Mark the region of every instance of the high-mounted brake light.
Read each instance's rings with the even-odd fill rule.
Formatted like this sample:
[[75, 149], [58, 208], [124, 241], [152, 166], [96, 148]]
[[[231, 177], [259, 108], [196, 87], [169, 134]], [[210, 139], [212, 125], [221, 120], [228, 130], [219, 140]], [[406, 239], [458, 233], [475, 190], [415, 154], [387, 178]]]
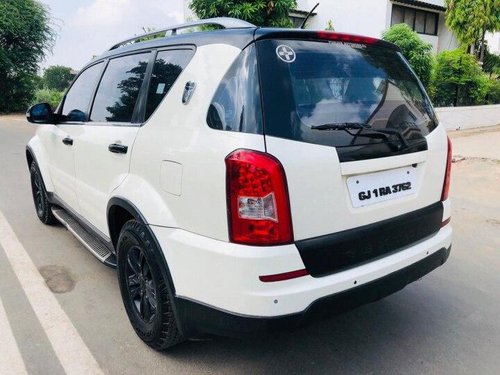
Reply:
[[225, 158], [226, 174], [229, 230], [230, 239], [232, 242], [252, 245], [279, 245], [293, 242], [293, 234], [289, 200], [286, 178], [283, 167], [277, 159], [266, 153], [248, 150], [236, 150]]
[[317, 37], [320, 39], [353, 43], [366, 44], [375, 44], [379, 42], [379, 39], [368, 37], [356, 35], [339, 33], [334, 32], [322, 31], [317, 32]]
[[449, 191], [451, 175], [452, 155], [452, 144], [450, 139], [448, 136], [447, 141], [447, 161], [445, 175], [442, 193], [441, 200], [442, 201], [444, 201], [448, 199], [448, 195]]

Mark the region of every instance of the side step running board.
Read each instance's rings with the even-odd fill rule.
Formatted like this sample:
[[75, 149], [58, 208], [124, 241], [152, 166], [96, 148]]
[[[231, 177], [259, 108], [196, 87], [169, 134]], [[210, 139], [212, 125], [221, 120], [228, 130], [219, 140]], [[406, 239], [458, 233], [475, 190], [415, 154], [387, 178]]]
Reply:
[[115, 255], [111, 252], [104, 242], [97, 238], [88, 231], [64, 209], [59, 207], [53, 207], [52, 212], [57, 219], [95, 256], [102, 262], [108, 266], [116, 268], [117, 263]]

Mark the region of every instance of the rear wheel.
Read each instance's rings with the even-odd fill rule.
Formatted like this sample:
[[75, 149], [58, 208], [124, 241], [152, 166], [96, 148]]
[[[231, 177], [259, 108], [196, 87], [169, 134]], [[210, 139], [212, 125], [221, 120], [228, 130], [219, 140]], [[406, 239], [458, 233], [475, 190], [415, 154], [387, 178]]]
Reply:
[[41, 222], [48, 225], [52, 225], [58, 222], [54, 216], [51, 209], [52, 205], [50, 203], [48, 199], [47, 193], [44, 186], [43, 180], [37, 165], [33, 160], [30, 166], [30, 170], [32, 193], [36, 211], [37, 215]]
[[144, 225], [132, 219], [124, 225], [121, 231], [117, 247], [118, 259], [118, 272], [119, 282], [122, 298], [130, 321], [137, 335], [147, 344], [157, 350], [164, 350], [183, 341], [173, 310], [171, 289], [164, 278], [160, 268], [162, 263], [158, 257], [159, 251], [154, 240]]

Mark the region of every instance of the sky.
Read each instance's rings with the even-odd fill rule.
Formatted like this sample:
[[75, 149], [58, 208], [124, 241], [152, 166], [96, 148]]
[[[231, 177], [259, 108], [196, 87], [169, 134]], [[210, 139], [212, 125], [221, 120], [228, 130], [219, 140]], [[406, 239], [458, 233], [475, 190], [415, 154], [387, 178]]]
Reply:
[[64, 65], [79, 70], [96, 55], [99, 55], [121, 40], [143, 33], [142, 27], [151, 27], [158, 28], [165, 27], [183, 22], [183, 0], [37, 0], [49, 8], [53, 28], [56, 32], [57, 36], [52, 54], [48, 54], [41, 66], [45, 68], [52, 65]]

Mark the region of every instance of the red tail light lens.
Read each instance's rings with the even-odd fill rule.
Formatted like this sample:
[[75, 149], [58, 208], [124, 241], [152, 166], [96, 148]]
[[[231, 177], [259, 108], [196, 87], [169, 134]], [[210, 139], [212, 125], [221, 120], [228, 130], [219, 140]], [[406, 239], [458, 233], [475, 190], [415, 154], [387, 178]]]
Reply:
[[291, 243], [293, 239], [293, 234], [289, 200], [286, 178], [283, 167], [279, 161], [270, 155], [261, 152], [246, 150], [236, 150], [225, 158], [226, 174], [229, 232], [231, 242], [253, 245], [277, 245]]
[[450, 139], [449, 136], [447, 140], [448, 142], [447, 160], [445, 176], [442, 193], [441, 201], [444, 201], [448, 199], [448, 195], [449, 191], [451, 175], [452, 153], [452, 144]]

